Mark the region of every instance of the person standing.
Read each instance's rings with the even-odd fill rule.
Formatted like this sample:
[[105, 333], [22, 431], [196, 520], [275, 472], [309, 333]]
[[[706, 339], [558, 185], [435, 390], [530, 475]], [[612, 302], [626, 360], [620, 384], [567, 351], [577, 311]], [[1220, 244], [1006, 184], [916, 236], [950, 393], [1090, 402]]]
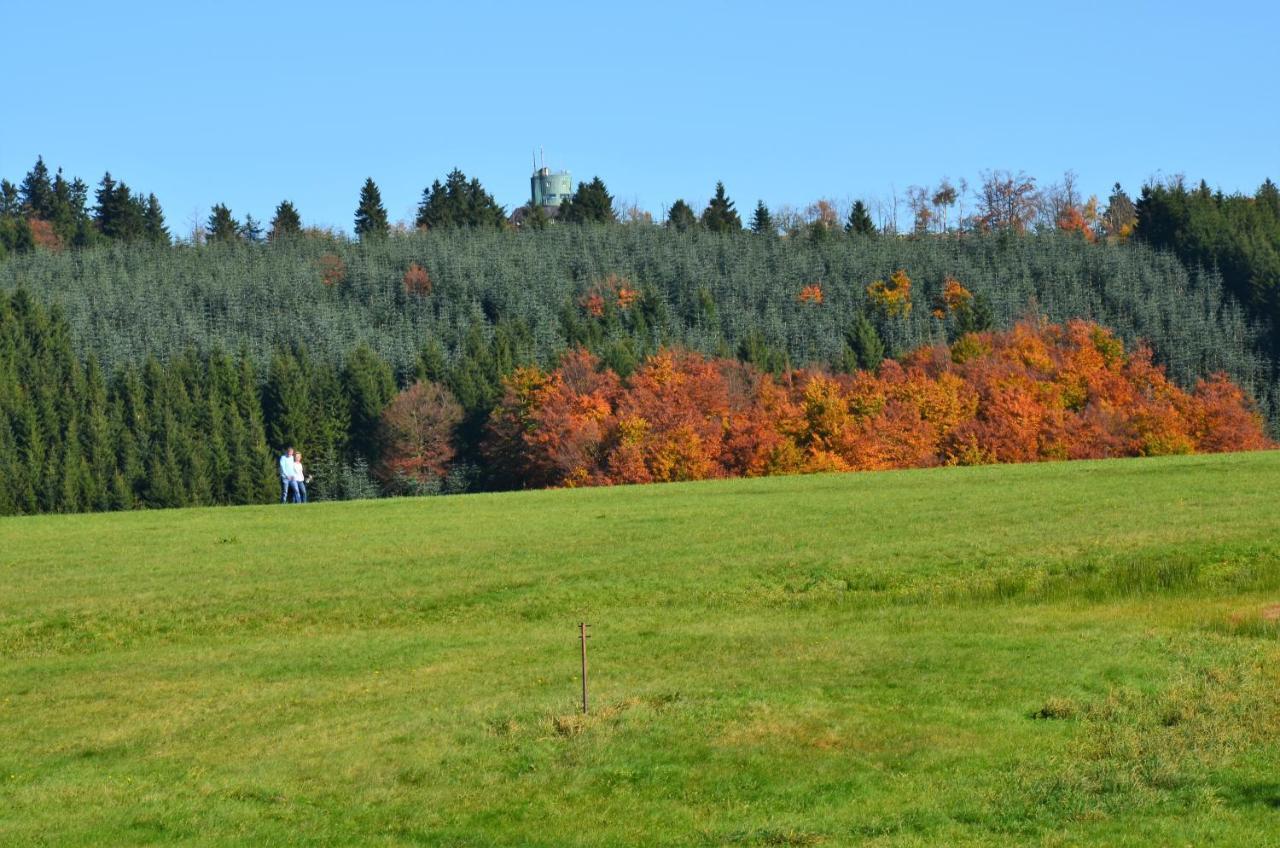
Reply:
[[291, 446], [280, 458], [279, 465], [282, 489], [281, 503], [287, 503], [292, 492], [296, 502], [298, 492], [296, 484], [295, 451]]
[[294, 453], [294, 474], [293, 478], [295, 487], [295, 495], [297, 498], [297, 502], [306, 503], [307, 499], [306, 477], [304, 467], [302, 461], [302, 454], [299, 450]]

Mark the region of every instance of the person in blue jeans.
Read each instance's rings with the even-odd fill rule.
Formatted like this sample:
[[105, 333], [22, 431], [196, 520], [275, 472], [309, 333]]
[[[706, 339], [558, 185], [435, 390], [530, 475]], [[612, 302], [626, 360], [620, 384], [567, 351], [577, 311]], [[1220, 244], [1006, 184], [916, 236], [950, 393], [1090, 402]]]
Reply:
[[282, 491], [281, 503], [287, 503], [291, 493], [295, 503], [300, 502], [296, 479], [297, 473], [294, 448], [290, 447], [280, 458], [279, 463]]
[[302, 454], [299, 450], [294, 452], [294, 473], [293, 478], [295, 489], [295, 494], [298, 498], [297, 502], [303, 503], [307, 503], [307, 480], [302, 460]]

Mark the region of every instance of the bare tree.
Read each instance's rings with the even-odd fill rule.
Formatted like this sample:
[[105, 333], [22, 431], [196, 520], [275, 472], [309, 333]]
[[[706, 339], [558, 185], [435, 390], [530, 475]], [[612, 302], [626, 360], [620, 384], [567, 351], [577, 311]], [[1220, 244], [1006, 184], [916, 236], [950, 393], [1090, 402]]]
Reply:
[[979, 228], [989, 231], [1006, 230], [1023, 233], [1035, 219], [1038, 209], [1035, 179], [1020, 171], [1015, 175], [1006, 170], [982, 171], [982, 184], [976, 195], [978, 206], [975, 222]]
[[917, 236], [926, 234], [929, 230], [933, 217], [933, 213], [929, 203], [930, 193], [928, 187], [914, 185], [907, 188], [907, 203], [912, 215], [913, 228], [912, 233]]
[[1064, 174], [1061, 182], [1041, 188], [1037, 193], [1037, 225], [1043, 229], [1055, 229], [1063, 221], [1074, 217], [1081, 208], [1081, 201], [1077, 188], [1077, 175], [1069, 169]]

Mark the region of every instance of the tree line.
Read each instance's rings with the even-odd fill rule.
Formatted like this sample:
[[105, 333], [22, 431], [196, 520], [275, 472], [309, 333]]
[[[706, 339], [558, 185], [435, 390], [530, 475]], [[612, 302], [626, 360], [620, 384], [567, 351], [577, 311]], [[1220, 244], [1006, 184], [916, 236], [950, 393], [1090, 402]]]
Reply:
[[[520, 334], [504, 329], [491, 341], [474, 334], [469, 357], [450, 361], [432, 344], [422, 349], [412, 371], [398, 378], [390, 365], [366, 346], [356, 347], [341, 365], [313, 356], [304, 346], [277, 349], [261, 377], [248, 352], [188, 351], [164, 364], [154, 357], [108, 371], [75, 351], [67, 319], [20, 291], [0, 299], [0, 514], [263, 503], [279, 498], [274, 457], [288, 445], [302, 450], [317, 498], [338, 499], [490, 489], [696, 479], [724, 476], [1266, 448], [1261, 418], [1243, 391], [1219, 374], [1186, 391], [1172, 385], [1143, 348], [1126, 355], [1121, 340], [1093, 324], [1025, 323], [1006, 333], [964, 329], [951, 344], [923, 348], [899, 361], [880, 359], [884, 349], [864, 339], [842, 373], [785, 369], [774, 376], [745, 357], [722, 358], [658, 347], [623, 374], [583, 346], [573, 346], [549, 369], [522, 359]], [[972, 320], [973, 297], [956, 282], [938, 308]]]
[[[1174, 253], [1191, 269], [1217, 270], [1227, 290], [1268, 327], [1267, 350], [1280, 363], [1280, 193], [1269, 178], [1251, 195], [1213, 192], [1203, 180], [1194, 190], [1180, 177], [1145, 184], [1136, 203], [1117, 182], [1105, 202], [1081, 195], [1073, 172], [1050, 184], [1020, 172], [990, 170], [976, 184], [944, 178], [932, 186], [910, 186], [902, 196], [852, 201], [843, 217], [837, 202], [823, 198], [802, 209], [767, 207], [762, 199], [745, 222], [721, 182], [700, 214], [681, 197], [664, 210], [660, 226], [682, 233], [698, 230], [716, 233], [750, 232], [762, 236], [823, 240], [836, 236], [868, 237], [899, 234], [903, 214], [910, 223], [901, 233], [911, 237], [989, 233], [1068, 232], [1088, 241], [1139, 241]], [[106, 172], [93, 194], [81, 178], [66, 179], [60, 167], [53, 174], [41, 157], [17, 184], [0, 179], [0, 257], [40, 249], [86, 248], [107, 243], [144, 243], [168, 245], [174, 242], [157, 196], [135, 191]], [[353, 220], [356, 239], [375, 240], [416, 230], [465, 229], [514, 229], [539, 231], [553, 225], [654, 224], [651, 214], [636, 208], [619, 209], [602, 178], [579, 183], [574, 194], [553, 210], [526, 204], [509, 214], [479, 182], [455, 168], [441, 181], [437, 179], [424, 189], [413, 223], [392, 224], [372, 177], [361, 188]], [[265, 225], [250, 214], [239, 219], [224, 202], [214, 204], [205, 222], [179, 242], [192, 244], [277, 242], [307, 236], [331, 240], [344, 238], [338, 233], [304, 227], [299, 209], [288, 199], [281, 201]]]

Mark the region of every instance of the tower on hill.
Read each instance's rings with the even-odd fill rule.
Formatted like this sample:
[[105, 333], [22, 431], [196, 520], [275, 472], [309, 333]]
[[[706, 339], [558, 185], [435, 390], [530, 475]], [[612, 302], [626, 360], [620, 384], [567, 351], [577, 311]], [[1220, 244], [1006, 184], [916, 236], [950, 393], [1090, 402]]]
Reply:
[[562, 201], [572, 196], [572, 183], [570, 171], [553, 172], [545, 165], [545, 154], [540, 165], [536, 156], [534, 162], [535, 169], [531, 179], [531, 204], [543, 207], [549, 211], [558, 208]]

